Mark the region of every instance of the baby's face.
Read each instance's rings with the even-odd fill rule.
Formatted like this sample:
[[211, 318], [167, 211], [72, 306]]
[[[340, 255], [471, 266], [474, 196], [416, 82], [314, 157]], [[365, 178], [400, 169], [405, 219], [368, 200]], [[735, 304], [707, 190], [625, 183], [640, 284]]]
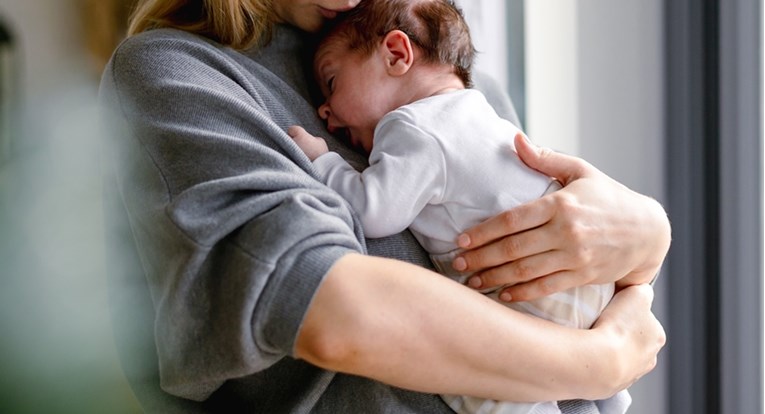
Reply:
[[392, 101], [389, 86], [389, 78], [385, 69], [385, 65], [378, 53], [374, 52], [367, 56], [348, 49], [344, 40], [338, 38], [326, 41], [318, 50], [314, 62], [315, 74], [326, 101], [318, 110], [319, 116], [327, 121], [329, 131], [334, 133], [337, 129], [345, 129], [353, 147], [362, 147], [367, 154], [371, 151], [375, 127], [385, 114], [396, 108]]

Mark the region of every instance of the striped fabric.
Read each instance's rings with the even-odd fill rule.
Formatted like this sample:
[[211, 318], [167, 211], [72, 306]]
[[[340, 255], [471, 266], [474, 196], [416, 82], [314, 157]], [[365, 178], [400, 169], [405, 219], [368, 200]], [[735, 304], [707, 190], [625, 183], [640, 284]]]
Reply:
[[597, 407], [594, 402], [590, 401], [582, 400], [567, 400], [563, 401], [558, 401], [558, 406], [563, 414], [598, 414], [600, 413]]

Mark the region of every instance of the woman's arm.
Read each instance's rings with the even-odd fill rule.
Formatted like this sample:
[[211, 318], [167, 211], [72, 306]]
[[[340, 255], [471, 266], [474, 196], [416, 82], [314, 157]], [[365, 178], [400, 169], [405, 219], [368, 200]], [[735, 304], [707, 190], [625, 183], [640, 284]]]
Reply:
[[[142, 271], [130, 273], [130, 283], [146, 286], [152, 295], [150, 324], [140, 329], [153, 334], [144, 363], [157, 364], [163, 391], [189, 400], [204, 401], [227, 381], [256, 374], [269, 379], [249, 396], [256, 400], [278, 388], [295, 388], [302, 376], [270, 378], [267, 370], [291, 354], [303, 315], [322, 280], [334, 263], [350, 251], [364, 252], [360, 227], [344, 200], [306, 172], [310, 165], [271, 115], [294, 121], [315, 117], [315, 111], [288, 86], [274, 83], [274, 75], [264, 72], [246, 73], [231, 55], [207, 40], [178, 31], [159, 29], [133, 36], [121, 44], [105, 73], [100, 92], [109, 132], [105, 134], [105, 161], [120, 198], [119, 212], [129, 225], [124, 243], [132, 243]], [[119, 299], [131, 303], [131, 291], [115, 286]], [[291, 107], [287, 108], [271, 92], [284, 94]]]
[[537, 401], [576, 398], [598, 399], [607, 397], [626, 387], [654, 367], [657, 353], [664, 343], [664, 331], [650, 312], [652, 295], [650, 287], [632, 287], [619, 293], [592, 330], [569, 329], [516, 312], [434, 273], [402, 262], [353, 254], [348, 254], [334, 264], [318, 290], [301, 327], [296, 344], [296, 356], [326, 369], [369, 377], [392, 385], [423, 392], [447, 393], [517, 401]]
[[615, 282], [620, 287], [649, 282], [655, 277], [667, 253], [671, 237], [670, 225], [664, 210], [658, 202], [631, 190], [612, 179], [585, 161], [532, 145], [520, 135], [514, 140], [520, 158], [531, 167], [558, 179], [565, 187], [561, 190], [501, 214], [469, 230], [459, 237], [457, 244], [470, 250], [454, 261], [455, 269], [478, 272], [468, 283], [473, 288], [512, 284], [505, 291], [515, 300], [527, 300], [584, 284]]

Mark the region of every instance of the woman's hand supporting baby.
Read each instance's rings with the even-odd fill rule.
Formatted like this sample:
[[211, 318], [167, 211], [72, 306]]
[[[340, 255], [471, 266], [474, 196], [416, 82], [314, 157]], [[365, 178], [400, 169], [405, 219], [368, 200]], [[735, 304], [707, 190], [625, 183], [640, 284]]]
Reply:
[[313, 161], [320, 156], [328, 152], [328, 147], [326, 141], [322, 138], [311, 135], [303, 128], [299, 126], [290, 126], [287, 131], [288, 134], [308, 157], [312, 161]]
[[452, 263], [457, 270], [477, 272], [468, 282], [469, 287], [476, 288], [509, 285], [499, 297], [503, 300], [529, 300], [580, 285], [616, 282], [618, 288], [649, 282], [656, 276], [669, 248], [671, 236], [670, 225], [665, 212], [659, 203], [622, 185], [581, 159], [533, 146], [521, 134], [515, 137], [516, 149], [521, 159], [531, 167], [557, 179], [565, 188], [493, 217], [460, 235], [457, 242], [466, 251]]

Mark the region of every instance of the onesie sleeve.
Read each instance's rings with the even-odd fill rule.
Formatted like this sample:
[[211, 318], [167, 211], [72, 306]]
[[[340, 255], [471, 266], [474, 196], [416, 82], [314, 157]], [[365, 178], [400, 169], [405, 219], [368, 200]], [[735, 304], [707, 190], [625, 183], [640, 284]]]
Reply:
[[396, 112], [384, 116], [375, 131], [374, 144], [369, 157], [369, 167], [359, 173], [336, 154], [328, 153], [316, 159], [314, 163], [322, 180], [330, 187], [342, 195], [352, 206], [360, 218], [366, 237], [377, 238], [395, 234], [407, 228], [428, 203], [440, 203], [446, 183], [443, 152], [436, 139]]
[[274, 123], [266, 93], [225, 54], [225, 50], [195, 38], [156, 35], [131, 37], [119, 48], [105, 72], [99, 95], [109, 121], [105, 165], [114, 177], [155, 307], [154, 329], [162, 388], [173, 395], [203, 401], [227, 380], [262, 371], [293, 352], [295, 340], [307, 308], [327, 271], [341, 257], [350, 252], [364, 252], [362, 232], [343, 199], [306, 172], [311, 167], [285, 132]]

